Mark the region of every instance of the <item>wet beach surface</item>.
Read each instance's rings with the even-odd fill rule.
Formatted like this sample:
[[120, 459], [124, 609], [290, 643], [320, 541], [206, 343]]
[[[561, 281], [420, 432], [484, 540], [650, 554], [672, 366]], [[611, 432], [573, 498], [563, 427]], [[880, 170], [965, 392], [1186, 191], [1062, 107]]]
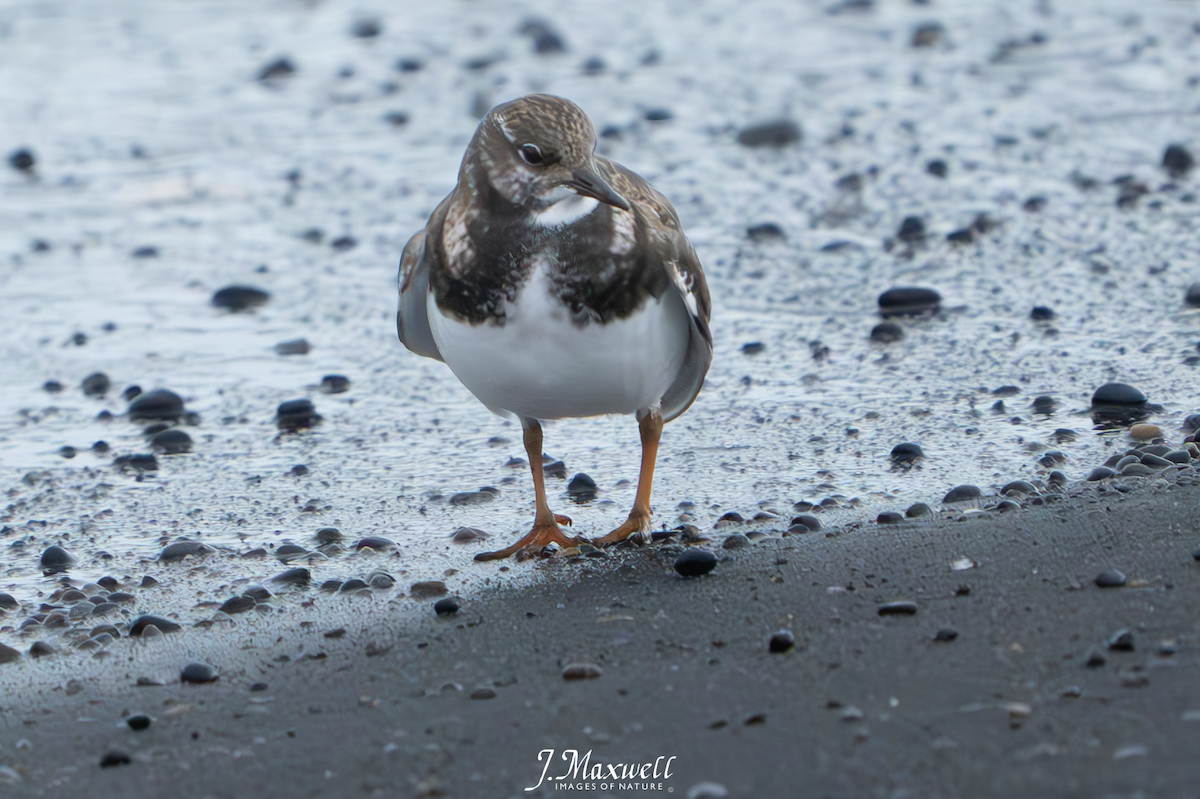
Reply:
[[[6, 732], [0, 735], [0, 782], [48, 796], [68, 781], [141, 779], [94, 770], [112, 746], [164, 781], [186, 761], [179, 738], [146, 745], [119, 726], [139, 676], [151, 681], [144, 712], [204, 727], [203, 757], [232, 758], [282, 730], [274, 715], [231, 710], [257, 681], [290, 685], [296, 724], [383, 725], [419, 737], [419, 721], [363, 721], [379, 696], [409, 719], [450, 718], [431, 744], [364, 737], [358, 766], [302, 778], [312, 796], [353, 772], [386, 774], [362, 792], [507, 796], [533, 783], [539, 745], [503, 727], [502, 717], [584, 749], [587, 725], [622, 743], [622, 758], [687, 730], [676, 793], [709, 778], [741, 797], [786, 788], [757, 778], [771, 744], [793, 753], [796, 738], [744, 720], [795, 688], [795, 735], [829, 726], [847, 742], [791, 772], [832, 775], [840, 763], [862, 782], [824, 781], [831, 795], [947, 786], [944, 794], [1003, 795], [1001, 779], [1047, 779], [1069, 765], [1081, 795], [1131, 795], [1185, 784], [1174, 728], [1187, 708], [1173, 687], [1195, 677], [1194, 603], [1188, 605], [1195, 490], [1187, 417], [1197, 410], [1197, 265], [1195, 109], [1200, 98], [1200, 15], [1193, 4], [896, 2], [654, 8], [453, 3], [386, 13], [340, 3], [160, 6], [10, 4], [0, 14], [4, 157], [0, 178], [0, 488], [1, 644], [20, 654], [0, 667]], [[474, 564], [473, 554], [519, 534], [532, 518], [532, 489], [517, 426], [487, 413], [442, 365], [407, 354], [394, 338], [395, 265], [403, 244], [450, 188], [478, 112], [531, 90], [573, 98], [596, 121], [602, 152], [640, 172], [673, 200], [707, 270], [714, 297], [715, 362], [699, 401], [664, 433], [654, 505], [667, 536], [648, 548], [508, 564]], [[586, 536], [602, 535], [625, 518], [636, 481], [636, 425], [608, 417], [548, 424], [552, 502]], [[561, 595], [586, 608], [582, 624], [632, 591], [641, 598], [628, 662], [665, 664], [662, 641], [686, 644], [671, 694], [643, 693], [664, 680], [629, 676], [562, 685], [563, 657], [600, 657], [597, 643], [563, 618], [551, 623], [553, 646], [526, 642], [522, 607], [550, 619]], [[917, 589], [942, 597], [954, 563], [988, 553], [993, 568], [971, 566], [1003, 601], [956, 597], [975, 633], [932, 649], [933, 622]], [[924, 743], [875, 728], [893, 674], [908, 673]], [[852, 567], [904, 584], [828, 627], [829, 588], [863, 586]], [[1135, 632], [1136, 655], [1077, 673], [1078, 661], [1122, 626]], [[670, 568], [684, 545], [726, 557], [708, 579], [682, 582]], [[1112, 421], [1093, 409], [1093, 392], [1114, 380], [1142, 393]], [[497, 700], [442, 707], [423, 696], [450, 681], [449, 702], [497, 680]], [[941, 732], [938, 712], [983, 703], [964, 733]], [[625, 734], [616, 688], [656, 715]], [[148, 641], [129, 634], [144, 613], [184, 627]], [[212, 685], [179, 685], [180, 668], [197, 660], [219, 669]], [[430, 608], [441, 593], [463, 597], [459, 622], [439, 623]], [[411, 649], [436, 633], [458, 650], [420, 663]], [[1092, 578], [1109, 567], [1143, 583], [1101, 594]], [[475, 723], [505, 741], [448, 754]], [[765, 641], [776, 629], [793, 628], [798, 648], [774, 660]], [[917, 617], [879, 618], [874, 602], [916, 600]], [[596, 498], [575, 504], [568, 480], [582, 471], [596, 483]], [[737, 671], [741, 694], [707, 673], [713, 656]], [[1029, 541], [1049, 536], [1047, 565], [1027, 563]], [[193, 716], [195, 690], [229, 714]], [[936, 291], [897, 303], [884, 293], [899, 286]], [[705, 613], [710, 589], [731, 604], [723, 618]], [[327, 715], [300, 712], [313, 694], [329, 696]], [[729, 690], [746, 705], [721, 710], [709, 695]], [[1123, 737], [1103, 726], [1118, 716], [1143, 731]], [[1071, 683], [1096, 701], [1050, 700]], [[946, 492], [965, 483], [981, 490], [945, 507]], [[232, 713], [264, 723], [257, 733], [226, 724]], [[70, 759], [47, 759], [57, 737], [72, 742]], [[893, 784], [884, 777], [909, 755], [915, 768]], [[466, 526], [490, 535], [458, 544], [450, 536]], [[1098, 511], [1131, 507], [1123, 528]], [[1159, 663], [1147, 690], [1123, 689]], [[948, 674], [980, 672], [969, 692]], [[675, 608], [654, 622], [656, 596]], [[503, 675], [476, 667], [499, 656]]]

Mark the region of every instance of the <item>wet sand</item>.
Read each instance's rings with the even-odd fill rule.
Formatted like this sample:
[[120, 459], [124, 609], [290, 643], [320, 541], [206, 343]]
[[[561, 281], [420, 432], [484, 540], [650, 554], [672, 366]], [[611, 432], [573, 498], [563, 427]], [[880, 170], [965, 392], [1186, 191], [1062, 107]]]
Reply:
[[[1193, 470], [1184, 469], [1125, 494], [1104, 483], [1076, 486], [1063, 500], [999, 516], [978, 514], [890, 526], [868, 523], [717, 551], [723, 559], [710, 575], [685, 580], [674, 573], [672, 547], [652, 546], [575, 564], [552, 561], [511, 565], [548, 572], [541, 584], [520, 590], [501, 572], [486, 595], [439, 619], [423, 599], [416, 615], [373, 608], [367, 625], [346, 624], [346, 603], [371, 602], [308, 591], [287, 596], [284, 610], [254, 636], [196, 630], [115, 646], [107, 684], [34, 683], [36, 694], [5, 697], [3, 747], [5, 796], [544, 796], [559, 793], [543, 775], [539, 751], [591, 753], [591, 764], [671, 763], [671, 777], [645, 781], [685, 797], [700, 782], [718, 783], [732, 796], [1184, 796], [1200, 781], [1193, 743], [1200, 715], [1195, 546], [1200, 499]], [[183, 640], [206, 636], [227, 641], [230, 666], [212, 684], [138, 687], [135, 679], [159, 666], [182, 666]], [[567, 682], [561, 673], [571, 662], [599, 665], [600, 677]], [[794, 632], [795, 649], [770, 653], [767, 640], [780, 628]], [[1092, 580], [1113, 567], [1129, 578], [1124, 587], [1100, 588]], [[900, 600], [914, 602], [914, 615], [880, 615], [880, 604]], [[1105, 641], [1122, 629], [1132, 632], [1133, 651], [1109, 650]], [[151, 728], [136, 733], [121, 722], [130, 712], [153, 716]], [[128, 753], [129, 765], [99, 768], [109, 751]], [[293, 648], [286, 662], [270, 649], [275, 635]], [[210, 646], [209, 659], [220, 669], [220, 645]], [[568, 766], [556, 760], [546, 776], [562, 775]], [[345, 624], [347, 635], [330, 639], [324, 633]], [[936, 641], [938, 631], [953, 629], [958, 637]]]

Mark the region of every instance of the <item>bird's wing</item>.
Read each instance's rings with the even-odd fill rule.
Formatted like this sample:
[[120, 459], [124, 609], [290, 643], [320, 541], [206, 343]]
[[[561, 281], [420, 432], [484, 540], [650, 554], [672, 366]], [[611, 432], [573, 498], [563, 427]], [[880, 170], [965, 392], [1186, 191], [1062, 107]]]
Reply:
[[597, 156], [596, 160], [604, 178], [641, 214], [658, 218], [647, 218], [648, 224], [642, 226], [652, 243], [651, 252], [663, 253], [663, 266], [689, 312], [689, 340], [684, 362], [677, 377], [662, 398], [662, 413], [664, 421], [670, 421], [688, 409], [700, 391], [712, 359], [712, 337], [710, 327], [711, 300], [701, 263], [683, 231], [678, 215], [670, 202], [638, 175], [613, 161]]
[[436, 210], [428, 226], [414, 235], [405, 246], [400, 264], [398, 279], [399, 293], [399, 303], [397, 317], [397, 328], [399, 339], [411, 351], [422, 356], [443, 360], [429, 325], [427, 305], [429, 290], [429, 264], [434, 255], [425, 245], [427, 231], [433, 227], [435, 219], [440, 219]]

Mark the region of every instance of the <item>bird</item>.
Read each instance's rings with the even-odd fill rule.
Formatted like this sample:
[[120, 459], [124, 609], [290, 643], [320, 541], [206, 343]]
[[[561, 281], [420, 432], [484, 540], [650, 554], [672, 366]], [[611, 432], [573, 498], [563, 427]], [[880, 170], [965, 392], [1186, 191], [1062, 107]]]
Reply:
[[530, 532], [504, 549], [476, 554], [475, 560], [495, 560], [556, 545], [562, 550], [588, 541], [562, 531], [572, 520], [550, 511], [545, 488], [541, 421], [615, 414], [632, 414], [640, 426], [641, 460], [635, 500], [625, 523], [590, 543], [605, 547], [627, 539], [644, 540], [652, 529], [650, 497], [662, 426], [687, 410], [698, 396], [712, 360], [711, 300], [703, 269], [672, 204], [637, 173], [596, 153], [596, 128], [576, 103], [554, 95], [532, 94], [500, 104], [484, 115], [467, 146], [454, 188], [404, 248], [399, 266], [398, 339], [415, 354], [443, 361], [467, 389], [491, 411], [520, 421], [535, 492], [535, 517]]

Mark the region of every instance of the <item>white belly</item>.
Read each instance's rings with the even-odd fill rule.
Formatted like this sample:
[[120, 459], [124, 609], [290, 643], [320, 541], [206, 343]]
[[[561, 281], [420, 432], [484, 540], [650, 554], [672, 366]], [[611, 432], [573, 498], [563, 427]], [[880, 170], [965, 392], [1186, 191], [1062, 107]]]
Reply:
[[668, 288], [660, 301], [651, 297], [631, 317], [602, 324], [593, 322], [581, 327], [573, 323], [566, 308], [550, 293], [544, 271], [536, 269], [513, 303], [506, 305], [506, 322], [501, 326], [486, 322], [474, 326], [446, 316], [438, 309], [432, 292], [427, 300], [430, 326], [442, 358], [466, 387], [492, 411], [539, 419], [632, 413], [656, 407], [676, 377], [685, 357], [689, 333], [687, 311], [679, 295]]

